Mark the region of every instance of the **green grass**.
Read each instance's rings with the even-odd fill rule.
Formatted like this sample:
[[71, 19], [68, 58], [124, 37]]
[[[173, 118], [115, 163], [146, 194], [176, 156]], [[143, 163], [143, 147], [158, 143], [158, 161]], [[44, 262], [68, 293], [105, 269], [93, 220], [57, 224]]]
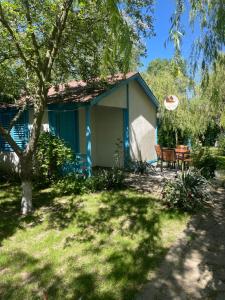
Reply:
[[35, 213], [31, 216], [25, 218], [19, 214], [20, 200], [20, 193], [18, 188], [3, 184], [0, 188], [0, 299], [26, 300], [35, 299], [44, 299], [44, 294], [48, 295], [48, 299], [92, 299], [107, 300], [132, 299], [143, 284], [152, 276], [171, 245], [186, 226], [189, 216], [175, 211], [168, 211], [161, 206], [159, 201], [149, 196], [129, 191], [113, 192], [56, 198], [50, 189], [36, 192], [34, 196]]

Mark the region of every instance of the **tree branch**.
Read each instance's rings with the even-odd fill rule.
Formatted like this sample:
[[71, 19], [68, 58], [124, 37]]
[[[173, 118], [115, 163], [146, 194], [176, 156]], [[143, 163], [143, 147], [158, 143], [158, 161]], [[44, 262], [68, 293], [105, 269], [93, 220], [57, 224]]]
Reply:
[[22, 153], [22, 150], [13, 139], [11, 136], [9, 131], [4, 128], [1, 124], [0, 122], [0, 133], [3, 137], [3, 138], [12, 148], [18, 156], [19, 157], [21, 157]]
[[[33, 47], [34, 47], [34, 51], [36, 55], [38, 62], [38, 63], [42, 70], [42, 64], [41, 57], [39, 52], [39, 48], [38, 44], [34, 31], [32, 30], [31, 36]], [[26, 10], [26, 16], [28, 23], [30, 26], [31, 28], [33, 25], [32, 19], [31, 17], [30, 8], [28, 0], [24, 0], [24, 2]]]
[[62, 33], [65, 27], [66, 22], [69, 10], [73, 2], [73, 0], [65, 0], [61, 10], [59, 14], [56, 19], [56, 23], [54, 27], [53, 28], [50, 40], [52, 42], [48, 50], [47, 51], [45, 59], [45, 75], [47, 79], [49, 79], [54, 61], [57, 54], [59, 45], [61, 40]]
[[30, 135], [30, 139], [28, 144], [27, 145], [25, 152], [28, 156], [32, 156], [32, 155], [35, 150], [37, 143], [39, 135], [39, 133], [41, 129], [42, 121], [44, 113], [45, 104], [45, 100], [46, 99], [42, 98], [37, 102], [39, 102], [37, 107], [34, 106], [34, 118], [32, 128]]
[[26, 108], [27, 104], [27, 101], [25, 101], [25, 104], [23, 106], [17, 113], [11, 121], [8, 129], [9, 134], [11, 130], [15, 124], [19, 119], [22, 115], [22, 114]]
[[0, 4], [0, 21], [5, 28], [6, 28], [12, 39], [21, 58], [25, 63], [27, 67], [28, 66], [29, 66], [35, 69], [36, 69], [26, 57], [15, 35], [13, 31], [5, 17], [3, 9], [1, 3]]

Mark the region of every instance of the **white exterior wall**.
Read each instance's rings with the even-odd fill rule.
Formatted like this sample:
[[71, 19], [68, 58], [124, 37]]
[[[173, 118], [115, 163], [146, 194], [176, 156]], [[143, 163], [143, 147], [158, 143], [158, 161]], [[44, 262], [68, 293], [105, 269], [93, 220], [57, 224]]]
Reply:
[[[122, 108], [126, 108], [126, 86], [122, 86], [116, 90], [111, 94], [107, 96], [103, 99], [95, 106], [91, 107], [91, 138], [92, 160], [92, 166], [112, 167], [114, 162], [114, 156], [117, 149], [116, 144], [118, 140], [123, 141], [123, 115]], [[85, 154], [86, 152], [85, 112], [84, 107], [79, 110], [79, 122], [80, 144], [80, 153]], [[121, 154], [120, 163], [123, 167], [123, 152]], [[123, 145], [121, 145], [121, 153], [122, 150]]]
[[[122, 152], [123, 146], [122, 142], [123, 138], [123, 113], [122, 109], [118, 108], [102, 106], [98, 106], [94, 108], [92, 116], [92, 154], [93, 166], [113, 167], [115, 160], [115, 152], [120, 150], [120, 162], [121, 168], [123, 165], [123, 154]], [[118, 148], [116, 145], [120, 141], [122, 146]]]
[[123, 85], [100, 101], [98, 105], [99, 106], [115, 107], [120, 108], [126, 108], [126, 85]]
[[130, 151], [131, 159], [151, 161], [156, 159], [156, 155], [154, 147], [156, 140], [156, 109], [140, 86], [136, 81], [129, 82], [129, 124], [130, 146]]

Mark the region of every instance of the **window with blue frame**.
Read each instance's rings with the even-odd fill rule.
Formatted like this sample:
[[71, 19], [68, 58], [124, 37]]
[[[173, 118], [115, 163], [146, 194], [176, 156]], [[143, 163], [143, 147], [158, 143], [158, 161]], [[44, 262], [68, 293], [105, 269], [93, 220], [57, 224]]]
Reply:
[[[24, 111], [24, 112], [14, 126], [11, 131], [11, 135], [14, 140], [21, 149], [24, 149], [27, 143], [29, 138], [28, 119], [28, 111]], [[8, 109], [4, 109], [0, 110], [0, 122], [5, 129], [8, 129], [11, 121], [16, 114], [18, 110], [14, 108], [6, 108]], [[3, 152], [13, 152], [12, 148], [10, 146], [4, 139], [0, 133], [0, 151]]]
[[79, 153], [79, 126], [78, 111], [75, 104], [50, 104], [48, 107], [49, 112], [48, 112], [50, 132], [55, 135], [62, 139], [68, 145], [72, 148], [75, 153]]

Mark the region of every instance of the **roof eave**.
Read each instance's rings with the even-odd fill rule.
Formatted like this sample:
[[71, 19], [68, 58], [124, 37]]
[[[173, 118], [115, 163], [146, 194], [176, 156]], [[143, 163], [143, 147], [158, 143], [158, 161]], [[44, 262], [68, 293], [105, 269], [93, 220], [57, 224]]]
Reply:
[[110, 89], [106, 91], [89, 101], [89, 103], [92, 107], [93, 106], [97, 104], [104, 98], [112, 93], [119, 88], [127, 84], [131, 81], [136, 80], [141, 86], [146, 94], [153, 105], [157, 108], [159, 107], [159, 103], [157, 99], [149, 87], [140, 74], [141, 73], [137, 73], [127, 79], [124, 80], [120, 82], [114, 86]]

